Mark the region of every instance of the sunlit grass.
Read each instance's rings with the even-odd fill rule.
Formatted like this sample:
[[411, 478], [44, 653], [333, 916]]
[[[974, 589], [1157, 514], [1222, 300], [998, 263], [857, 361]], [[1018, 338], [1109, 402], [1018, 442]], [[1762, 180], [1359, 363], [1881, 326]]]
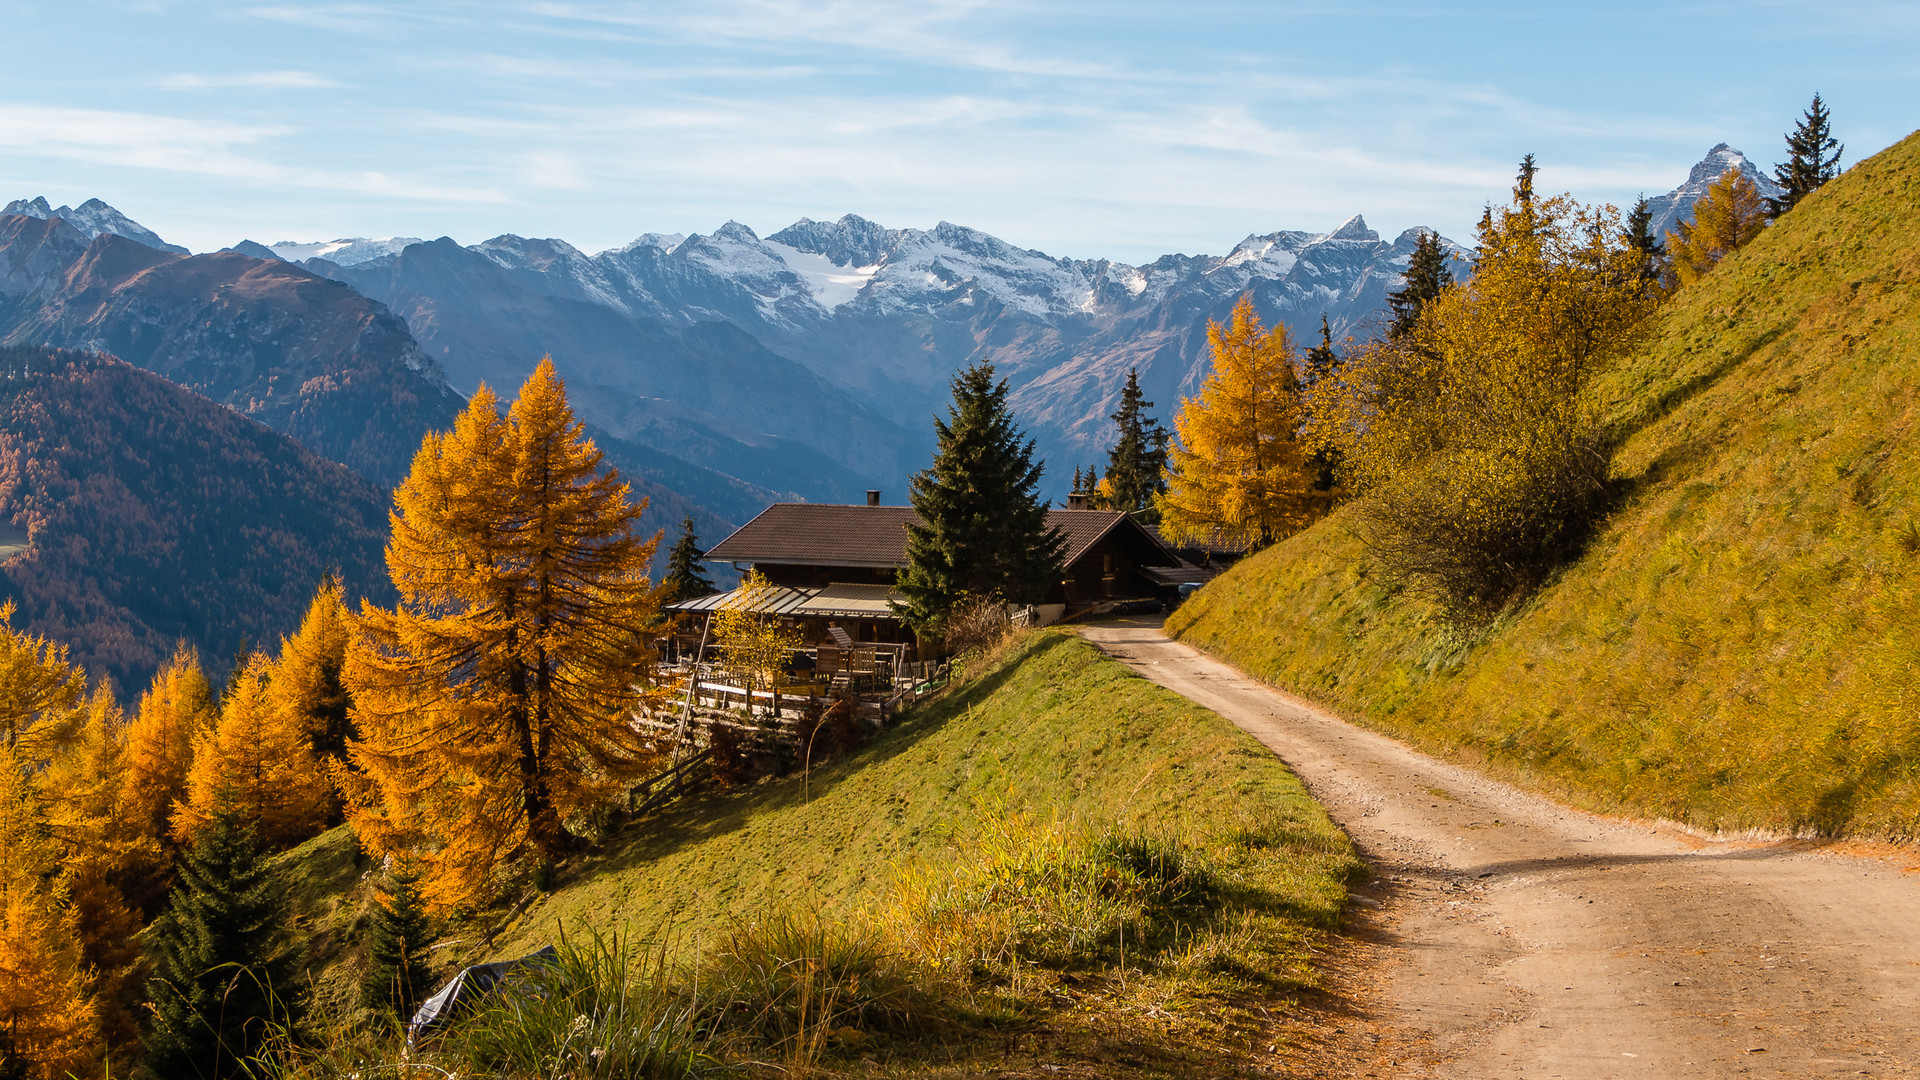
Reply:
[[1582, 557], [1524, 607], [1472, 636], [1450, 635], [1430, 609], [1392, 594], [1369, 576], [1365, 556], [1340, 514], [1230, 572], [1175, 613], [1169, 629], [1263, 677], [1429, 747], [1476, 761], [1590, 806], [1673, 818], [1704, 827], [1914, 836], [1920, 823], [1920, 593], [1920, 463], [1912, 457], [1920, 379], [1920, 136], [1853, 168], [1671, 303], [1647, 348], [1599, 382], [1612, 416], [1628, 435], [1613, 467], [1624, 501]]
[[[1028, 633], [967, 664], [963, 683], [853, 754], [801, 775], [696, 796], [668, 814], [635, 824], [560, 868], [550, 893], [452, 927], [466, 961], [520, 955], [562, 937], [580, 947], [618, 939], [647, 1013], [672, 1038], [648, 1061], [693, 1071], [757, 1061], [794, 1075], [881, 1063], [894, 1074], [959, 1075], [1012, 1053], [1098, 1060], [1110, 1052], [1151, 1063], [1125, 1070], [1142, 1076], [1203, 1074], [1287, 1017], [1289, 997], [1316, 983], [1315, 952], [1338, 923], [1349, 881], [1364, 872], [1348, 841], [1279, 761], [1228, 722], [1130, 673], [1069, 632]], [[600, 1059], [573, 1060], [557, 1013], [499, 1046], [543, 1049], [560, 1076], [597, 1076]], [[368, 1062], [393, 1041], [342, 1016], [319, 1060]], [[353, 905], [326, 900], [324, 882], [341, 880], [324, 848], [313, 849], [312, 910], [349, 918]], [[432, 1058], [451, 1071], [528, 1075], [518, 1058]], [[634, 1076], [678, 1074], [635, 1065]]]

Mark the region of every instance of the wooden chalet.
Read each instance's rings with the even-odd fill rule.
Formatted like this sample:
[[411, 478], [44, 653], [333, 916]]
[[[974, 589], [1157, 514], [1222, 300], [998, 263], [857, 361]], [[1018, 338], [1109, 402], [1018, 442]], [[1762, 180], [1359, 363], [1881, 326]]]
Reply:
[[[764, 603], [766, 612], [794, 620], [809, 644], [844, 635], [857, 642], [911, 645], [914, 639], [888, 603], [896, 573], [907, 565], [907, 524], [920, 521], [911, 507], [879, 505], [877, 492], [870, 492], [867, 505], [780, 503], [771, 506], [706, 552], [704, 558], [758, 571], [777, 589]], [[1130, 601], [1167, 600], [1187, 565], [1152, 532], [1122, 512], [1052, 508], [1047, 520], [1067, 537], [1065, 573], [1032, 615], [1041, 624]], [[710, 612], [736, 601], [737, 593], [731, 592], [674, 604], [670, 610], [692, 613]]]

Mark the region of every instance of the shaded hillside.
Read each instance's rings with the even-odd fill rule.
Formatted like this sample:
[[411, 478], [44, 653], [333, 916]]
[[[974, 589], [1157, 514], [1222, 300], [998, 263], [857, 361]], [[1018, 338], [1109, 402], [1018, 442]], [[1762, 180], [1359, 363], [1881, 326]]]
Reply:
[[16, 347], [0, 350], [0, 528], [6, 531], [0, 586], [20, 607], [14, 623], [68, 644], [90, 673], [111, 674], [123, 694], [136, 693], [181, 638], [196, 645], [210, 664], [222, 669], [241, 642], [270, 643], [295, 629], [316, 585], [331, 567], [342, 572], [349, 594], [385, 597], [386, 494], [288, 438], [168, 381], [115, 359], [58, 350]]
[[1669, 304], [1648, 346], [1603, 379], [1602, 390], [1627, 438], [1614, 466], [1626, 500], [1577, 564], [1494, 630], [1465, 640], [1442, 632], [1429, 611], [1403, 601], [1368, 577], [1364, 553], [1337, 516], [1223, 575], [1169, 622], [1173, 631], [1261, 676], [1439, 750], [1460, 754], [1599, 808], [1622, 808], [1710, 825], [1920, 834], [1920, 462], [1913, 456], [1920, 408], [1920, 135], [1850, 169]]
[[380, 304], [292, 264], [226, 252], [186, 257], [109, 233], [90, 238], [60, 217], [0, 216], [0, 343], [102, 350], [175, 381], [291, 436], [325, 457], [345, 464], [376, 484], [390, 487], [403, 476], [424, 432], [449, 425], [461, 402], [432, 361], [417, 348], [404, 323]]

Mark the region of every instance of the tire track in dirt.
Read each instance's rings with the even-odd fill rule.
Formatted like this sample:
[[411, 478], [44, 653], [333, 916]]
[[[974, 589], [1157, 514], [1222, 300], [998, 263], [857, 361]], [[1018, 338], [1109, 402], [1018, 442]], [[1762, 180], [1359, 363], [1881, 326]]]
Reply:
[[1353, 838], [1378, 876], [1359, 896], [1353, 922], [1375, 963], [1352, 974], [1360, 1016], [1327, 1050], [1362, 1075], [1454, 1078], [1563, 1078], [1917, 1076], [1920, 1065], [1920, 853], [1890, 846], [1745, 839], [1708, 840], [1662, 824], [1589, 815], [1437, 759], [1314, 708], [1162, 634], [1156, 623], [1128, 622], [1083, 628], [1084, 637], [1144, 676], [1232, 720], [1287, 762]]

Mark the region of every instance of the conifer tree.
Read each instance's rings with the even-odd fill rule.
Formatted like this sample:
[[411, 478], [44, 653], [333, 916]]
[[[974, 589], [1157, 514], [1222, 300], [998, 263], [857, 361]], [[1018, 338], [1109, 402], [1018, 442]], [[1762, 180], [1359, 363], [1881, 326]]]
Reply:
[[151, 1011], [145, 1041], [147, 1065], [159, 1077], [209, 1079], [246, 1076], [246, 1062], [260, 1051], [273, 1026], [289, 1022], [288, 997], [294, 989], [289, 959], [282, 946], [284, 912], [280, 890], [246, 814], [230, 799], [218, 799], [209, 822], [183, 862], [169, 906], [149, 931], [154, 973], [147, 986]]
[[1642, 282], [1649, 286], [1659, 283], [1666, 275], [1667, 254], [1665, 245], [1651, 231], [1652, 212], [1647, 198], [1642, 194], [1627, 217], [1625, 240], [1627, 248], [1638, 255], [1639, 263], [1638, 273]]
[[1184, 399], [1175, 420], [1178, 439], [1171, 451], [1167, 492], [1159, 498], [1162, 532], [1175, 541], [1222, 539], [1261, 547], [1298, 530], [1325, 510], [1326, 496], [1313, 490], [1313, 475], [1300, 434], [1305, 419], [1295, 367], [1295, 352], [1285, 325], [1266, 330], [1248, 296], [1242, 296], [1226, 325], [1209, 321], [1212, 370], [1197, 399]]
[[1334, 374], [1339, 365], [1339, 358], [1333, 347], [1328, 317], [1323, 312], [1320, 343], [1308, 350], [1304, 356], [1301, 378], [1306, 387], [1310, 388]]
[[344, 760], [347, 742], [352, 736], [348, 695], [342, 678], [349, 635], [349, 615], [342, 601], [341, 585], [337, 577], [329, 574], [319, 585], [296, 635], [283, 637], [267, 683], [268, 705], [288, 722], [307, 733], [313, 758], [322, 763]]
[[931, 467], [912, 476], [909, 497], [921, 523], [908, 525], [907, 566], [897, 576], [898, 609], [915, 632], [928, 637], [942, 633], [947, 615], [963, 596], [996, 597], [1015, 604], [1039, 604], [1061, 578], [1067, 537], [1047, 522], [1046, 506], [1036, 495], [1044, 465], [1033, 460], [1033, 440], [1023, 438], [1007, 407], [1008, 384], [994, 379], [993, 365], [981, 361], [957, 373], [951, 381], [953, 400], [945, 419], [935, 418], [937, 447]]
[[141, 698], [127, 730], [127, 758], [120, 817], [135, 837], [153, 843], [156, 851], [172, 842], [174, 805], [185, 799], [195, 734], [213, 725], [216, 715], [212, 691], [196, 651], [184, 644], [158, 672]]
[[1786, 139], [1789, 155], [1787, 162], [1776, 165], [1774, 177], [1784, 192], [1781, 197], [1768, 199], [1769, 212], [1776, 217], [1794, 208], [1800, 201], [1840, 173], [1839, 164], [1844, 148], [1830, 133], [1831, 115], [1817, 92], [1808, 108]]
[[255, 830], [258, 841], [269, 850], [283, 850], [322, 832], [332, 805], [333, 789], [314, 756], [306, 717], [295, 711], [274, 709], [269, 689], [274, 663], [257, 652], [241, 669], [222, 703], [217, 723], [196, 733], [186, 799], [176, 806], [173, 817], [175, 840], [188, 842], [212, 822], [215, 811], [223, 802], [231, 805]]
[[1145, 524], [1155, 524], [1159, 520], [1153, 498], [1164, 490], [1164, 473], [1167, 457], [1168, 433], [1145, 410], [1153, 408], [1154, 403], [1145, 399], [1138, 382], [1137, 368], [1130, 368], [1118, 411], [1109, 417], [1116, 423], [1116, 442], [1109, 454], [1103, 501], [1106, 508], [1133, 514]]
[[1737, 170], [1728, 170], [1692, 206], [1692, 221], [1681, 221], [1666, 239], [1672, 276], [1679, 285], [1688, 285], [1705, 275], [1722, 259], [1758, 236], [1767, 226], [1767, 215], [1763, 197], [1754, 183]]
[[[1304, 427], [1310, 432], [1318, 432], [1323, 425], [1320, 403], [1331, 399], [1340, 392], [1334, 384], [1342, 362], [1332, 343], [1328, 317], [1323, 312], [1320, 343], [1306, 352], [1301, 375], [1303, 407], [1308, 416]], [[1342, 458], [1338, 440], [1323, 436], [1312, 437], [1313, 450], [1307, 464], [1314, 475], [1313, 487], [1316, 491], [1331, 492], [1336, 485], [1336, 475]], [[1325, 417], [1326, 422], [1338, 422], [1332, 417]]]
[[85, 675], [67, 662], [67, 647], [14, 628], [10, 623], [17, 607], [11, 599], [0, 605], [0, 749], [19, 749], [24, 759], [45, 760], [85, 692]]
[[151, 874], [146, 858], [120, 818], [126, 758], [124, 717], [109, 685], [103, 680], [88, 697], [82, 726], [57, 751], [42, 777], [50, 833], [59, 844], [84, 969], [91, 970], [103, 1041], [117, 1050], [137, 1045], [138, 935], [144, 921], [128, 893]]
[[29, 772], [34, 766], [15, 748], [0, 748], [0, 1070], [36, 1080], [62, 1080], [69, 1075], [86, 1073], [98, 1060], [96, 1007], [89, 993], [75, 917], [67, 901], [67, 877], [59, 871], [59, 851]]
[[642, 509], [575, 419], [550, 360], [544, 358], [505, 417], [490, 389], [478, 390], [450, 432], [429, 434], [396, 496], [387, 561], [401, 604], [391, 611], [362, 604], [344, 672], [360, 737], [349, 745], [352, 761], [366, 776], [350, 793], [348, 817], [365, 846], [379, 855], [421, 848], [428, 899], [439, 909], [484, 897], [500, 862], [527, 852], [550, 862], [570, 845], [563, 821], [601, 809], [658, 761], [658, 752], [629, 720], [636, 708], [655, 698], [647, 633], [658, 629], [660, 596], [646, 576], [656, 542], [635, 531]]
[[365, 1001], [372, 1008], [389, 1011], [404, 1021], [412, 1017], [422, 1000], [433, 991], [433, 974], [429, 960], [431, 944], [435, 936], [420, 888], [421, 872], [410, 860], [396, 860], [391, 872], [386, 902], [375, 902], [369, 938], [369, 969], [363, 986]]
[[1417, 320], [1422, 309], [1454, 282], [1446, 254], [1438, 234], [1429, 230], [1420, 235], [1404, 276], [1402, 289], [1387, 294], [1392, 319], [1387, 332], [1390, 340], [1399, 340], [1405, 337]]
[[691, 515], [687, 515], [681, 524], [682, 534], [670, 552], [662, 585], [666, 589], [669, 602], [675, 603], [710, 595], [717, 591], [712, 581], [703, 574], [700, 564], [703, 554], [695, 534], [695, 524]]

